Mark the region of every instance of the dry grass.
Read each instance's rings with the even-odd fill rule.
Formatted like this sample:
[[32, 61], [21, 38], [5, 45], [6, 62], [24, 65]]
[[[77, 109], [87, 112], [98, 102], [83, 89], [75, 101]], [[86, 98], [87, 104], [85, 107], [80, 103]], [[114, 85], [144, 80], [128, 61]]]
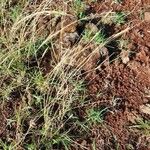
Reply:
[[[20, 1], [20, 4], [16, 7], [11, 6], [7, 0], [3, 0], [0, 4], [1, 5], [0, 40], [1, 53], [0, 54], [0, 76], [1, 80], [0, 97], [3, 104], [1, 107], [5, 107], [5, 103], [12, 101], [18, 101], [19, 105], [14, 108], [14, 112], [10, 118], [6, 118], [7, 126], [11, 128], [15, 125], [15, 128], [13, 132], [14, 136], [8, 133], [6, 139], [0, 141], [0, 147], [11, 150], [18, 149], [43, 149], [41, 148], [49, 149], [58, 148], [71, 149], [71, 146], [77, 145], [85, 149], [89, 149], [79, 144], [77, 141], [80, 137], [88, 135], [90, 132], [87, 121], [89, 118], [85, 121], [80, 121], [75, 111], [78, 106], [84, 106], [84, 99], [87, 97], [86, 92], [86, 88], [83, 81], [81, 79], [81, 73], [80, 72], [84, 65], [90, 60], [93, 55], [107, 44], [130, 30], [130, 27], [106, 39], [106, 41], [97, 45], [90, 54], [85, 57], [82, 61], [78, 61], [78, 59], [91, 43], [94, 39], [96, 35], [80, 49], [83, 39], [81, 36], [79, 41], [72, 47], [64, 47], [61, 35], [67, 28], [83, 20], [87, 19], [86, 17], [72, 22], [65, 26], [64, 27], [62, 22], [60, 30], [56, 30], [52, 27], [53, 21], [59, 16], [63, 18], [74, 16], [77, 13], [73, 12], [69, 13], [66, 8], [71, 6], [67, 6], [67, 2], [60, 1], [62, 10], [57, 7], [55, 2], [43, 0], [40, 4], [34, 5], [36, 4], [31, 5], [28, 1]], [[39, 20], [46, 17], [50, 19], [50, 27], [49, 32], [45, 36], [42, 26], [38, 29]], [[42, 65], [43, 61], [47, 56], [47, 52], [51, 55], [48, 59], [50, 69], [48, 73], [43, 73], [44, 67]], [[80, 132], [76, 136], [71, 133], [73, 132]], [[40, 29], [42, 32], [44, 34], [39, 34]], [[87, 71], [92, 71], [96, 68]]]

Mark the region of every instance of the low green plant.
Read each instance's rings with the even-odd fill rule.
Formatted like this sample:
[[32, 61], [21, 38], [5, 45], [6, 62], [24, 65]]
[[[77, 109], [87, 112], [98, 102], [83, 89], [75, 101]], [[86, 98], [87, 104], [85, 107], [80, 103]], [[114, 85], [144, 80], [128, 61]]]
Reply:
[[9, 100], [10, 95], [14, 88], [15, 88], [13, 84], [10, 83], [9, 85], [5, 84], [4, 83], [3, 87], [1, 87], [0, 91], [0, 95], [3, 101], [4, 99], [4, 101], [7, 100], [5, 101]]
[[16, 6], [12, 8], [11, 7], [11, 12], [10, 17], [14, 23], [19, 16], [20, 16], [22, 9], [18, 4], [17, 6]]
[[25, 148], [28, 150], [35, 150], [36, 148], [36, 143], [31, 143], [33, 144], [29, 144], [25, 145]]
[[142, 10], [144, 9], [140, 10], [139, 16], [141, 20], [144, 20], [144, 10]]
[[84, 81], [82, 80], [77, 81], [75, 80], [71, 80], [70, 82], [74, 87], [75, 91], [80, 92], [84, 92], [86, 90]]
[[105, 42], [106, 40], [104, 33], [102, 31], [98, 32], [95, 34], [92, 33], [94, 32], [87, 30], [85, 30], [83, 35], [83, 39], [88, 42], [91, 41], [92, 41], [97, 44], [100, 44]]
[[128, 40], [120, 39], [118, 41], [117, 39], [118, 48], [121, 50], [128, 50], [129, 41]]
[[74, 7], [75, 12], [79, 19], [81, 19], [85, 17], [86, 15], [85, 14], [85, 10], [86, 6], [84, 2], [81, 1], [83, 0], [75, 0], [73, 4], [73, 9]]
[[62, 144], [64, 146], [65, 150], [69, 150], [69, 148], [71, 144], [71, 140], [67, 135], [63, 135], [61, 136], [56, 138], [52, 140], [53, 142], [53, 144], [58, 144], [56, 145]]
[[13, 150], [13, 148], [11, 144], [6, 143], [1, 140], [0, 141], [0, 149], [7, 150]]
[[96, 150], [96, 141], [94, 139], [92, 145], [92, 150]]
[[126, 14], [123, 12], [116, 12], [113, 16], [112, 20], [113, 19], [112, 21], [117, 25], [121, 25], [125, 23], [126, 21]]
[[127, 16], [128, 15], [124, 12], [107, 12], [103, 17], [102, 15], [101, 22], [105, 24], [110, 24], [110, 25], [114, 24], [118, 26], [123, 25], [121, 24], [125, 24]]
[[47, 43], [41, 46], [41, 45], [44, 40], [45, 39], [40, 38], [32, 41], [31, 39], [31, 41], [27, 41], [22, 49], [20, 49], [20, 52], [23, 57], [27, 57], [29, 59], [31, 57], [37, 57], [38, 55], [42, 57], [48, 50], [49, 48], [49, 43]]
[[132, 126], [131, 127], [131, 128], [135, 128], [139, 130], [145, 134], [148, 135], [150, 135], [150, 121], [148, 120], [138, 119], [137, 121], [136, 119], [136, 124]]
[[105, 36], [103, 32], [99, 32], [97, 33], [96, 34], [94, 40], [96, 44], [100, 44], [105, 42], [106, 41]]
[[93, 108], [87, 111], [87, 122], [91, 124], [99, 124], [103, 123], [104, 119], [104, 114], [106, 113], [107, 109], [108, 108], [102, 109], [93, 109]]
[[42, 88], [44, 84], [45, 79], [44, 78], [41, 71], [36, 71], [35, 69], [35, 71], [32, 75], [31, 73], [31, 77], [33, 78], [33, 85], [35, 85], [37, 89], [42, 89]]
[[134, 150], [134, 148], [132, 144], [127, 144], [126, 147], [127, 150]]

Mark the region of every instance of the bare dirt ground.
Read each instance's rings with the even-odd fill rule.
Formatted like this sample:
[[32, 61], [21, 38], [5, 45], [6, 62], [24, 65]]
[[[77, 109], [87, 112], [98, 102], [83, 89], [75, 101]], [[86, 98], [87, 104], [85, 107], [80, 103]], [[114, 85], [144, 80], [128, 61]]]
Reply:
[[[146, 150], [150, 148], [150, 147], [146, 145], [150, 142], [149, 136], [142, 136], [138, 132], [136, 133], [129, 129], [130, 123], [135, 123], [136, 118], [141, 116], [145, 119], [150, 119], [149, 113], [145, 114], [141, 109], [142, 105], [149, 104], [150, 100], [148, 95], [150, 87], [150, 44], [150, 32], [149, 34], [150, 26], [150, 22], [142, 21], [139, 16], [139, 12], [143, 9], [147, 9], [147, 7], [150, 2], [148, 1], [133, 1], [128, 0], [128, 1], [123, 2], [121, 6], [111, 5], [111, 2], [100, 2], [92, 7], [97, 12], [99, 12], [111, 9], [117, 11], [121, 10], [130, 11], [131, 13], [128, 18], [128, 22], [136, 26], [123, 37], [131, 41], [130, 46], [131, 50], [136, 53], [131, 57], [129, 62], [126, 65], [119, 61], [114, 62], [104, 69], [91, 74], [88, 78], [89, 82], [89, 89], [90, 93], [94, 99], [93, 104], [100, 105], [104, 102], [104, 105], [108, 105], [114, 109], [115, 109], [115, 113], [108, 113], [106, 116], [106, 122], [112, 134], [116, 135], [116, 139], [119, 143], [119, 149], [127, 149], [127, 143], [133, 145], [133, 149]], [[104, 131], [98, 131], [97, 129], [93, 129], [97, 138], [97, 142], [99, 142], [99, 147], [103, 146], [104, 149], [111, 149], [113, 144], [107, 144], [112, 142], [112, 136]], [[99, 98], [93, 96], [99, 91], [103, 91]], [[118, 47], [113, 47], [115, 52], [115, 50]], [[113, 30], [118, 30], [117, 28]]]

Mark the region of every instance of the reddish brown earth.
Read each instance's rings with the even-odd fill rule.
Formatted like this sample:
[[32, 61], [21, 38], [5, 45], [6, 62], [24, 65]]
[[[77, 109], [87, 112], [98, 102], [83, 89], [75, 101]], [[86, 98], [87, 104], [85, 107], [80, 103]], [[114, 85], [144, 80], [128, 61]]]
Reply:
[[[103, 130], [93, 129], [94, 135], [97, 139], [97, 142], [99, 149], [116, 149], [115, 144], [119, 143], [118, 149], [125, 150], [130, 143], [133, 147], [133, 149], [144, 150], [150, 149], [150, 136], [142, 136], [140, 132], [136, 133], [129, 129], [129, 126], [135, 123], [136, 119], [139, 117], [149, 120], [150, 116], [149, 114], [145, 114], [140, 110], [140, 106], [146, 104], [150, 103], [150, 99], [148, 96], [150, 92], [150, 22], [146, 17], [144, 21], [140, 19], [140, 15], [141, 10], [147, 10], [150, 5], [150, 1], [138, 0], [140, 1], [133, 0], [129, 0], [124, 2], [120, 5], [115, 4], [111, 5], [111, 2], [107, 1], [108, 2], [100, 2], [97, 4], [93, 5], [93, 9], [98, 13], [105, 11], [111, 10], [116, 11], [127, 11], [132, 13], [128, 17], [128, 23], [119, 29], [114, 29], [118, 31], [126, 28], [129, 24], [135, 26], [127, 34], [123, 36], [125, 39], [129, 39], [131, 43], [130, 42], [129, 48], [135, 53], [127, 64], [123, 64], [120, 60], [115, 61], [107, 67], [102, 70], [98, 70], [95, 72], [88, 75], [87, 80], [90, 82], [88, 87], [90, 94], [94, 100], [92, 102], [93, 105], [99, 106], [103, 105], [111, 107], [111, 112], [107, 114], [105, 118], [107, 130]], [[94, 96], [101, 92], [100, 97]], [[114, 137], [117, 139], [112, 139]]]
[[[140, 106], [144, 104], [149, 103], [149, 99], [147, 98], [146, 97], [146, 92], [149, 88], [150, 82], [149, 74], [150, 76], [150, 70], [147, 69], [145, 73], [142, 66], [137, 63], [137, 64], [134, 62], [126, 66], [122, 64], [114, 64], [109, 67], [105, 69], [100, 73], [98, 75], [92, 76], [92, 80], [89, 84], [89, 90], [94, 100], [92, 103], [97, 106], [105, 105], [106, 106], [111, 107], [111, 112], [107, 114], [105, 120], [107, 125], [110, 132], [116, 136], [116, 139], [119, 144], [120, 149], [126, 149], [125, 145], [130, 143], [134, 144], [130, 140], [130, 136], [134, 136], [134, 133], [130, 132], [128, 126], [135, 123], [136, 119], [138, 119], [138, 117], [142, 117], [145, 119], [150, 119], [150, 117], [143, 114], [140, 110]], [[95, 136], [98, 136], [100, 141], [102, 137], [98, 135], [100, 134], [104, 135], [102, 134], [105, 132], [95, 132]], [[99, 98], [95, 97], [99, 90], [103, 92]], [[137, 144], [139, 139], [133, 140], [135, 139], [131, 139], [131, 140]], [[108, 137], [107, 141], [108, 139], [109, 141], [109, 135], [104, 137]], [[144, 144], [140, 146], [142, 146], [146, 143], [141, 143], [139, 144]], [[106, 141], [105, 144], [107, 143]]]

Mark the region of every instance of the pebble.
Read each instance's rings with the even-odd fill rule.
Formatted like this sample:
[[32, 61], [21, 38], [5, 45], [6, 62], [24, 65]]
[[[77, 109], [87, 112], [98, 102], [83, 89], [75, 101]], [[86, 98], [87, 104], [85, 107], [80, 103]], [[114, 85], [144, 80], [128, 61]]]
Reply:
[[150, 22], [150, 12], [145, 12], [144, 15], [144, 20], [148, 22]]

